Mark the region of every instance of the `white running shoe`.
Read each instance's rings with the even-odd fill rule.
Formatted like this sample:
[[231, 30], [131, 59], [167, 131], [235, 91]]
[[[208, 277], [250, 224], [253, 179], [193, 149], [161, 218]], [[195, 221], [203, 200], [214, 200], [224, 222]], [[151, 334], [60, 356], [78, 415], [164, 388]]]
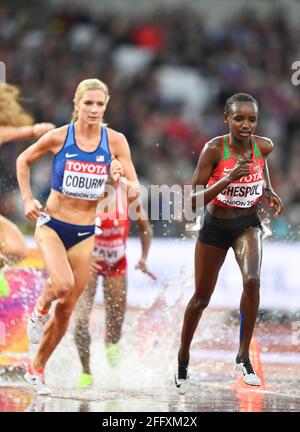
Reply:
[[179, 362], [178, 364], [177, 371], [175, 371], [174, 376], [175, 385], [178, 391], [178, 393], [182, 395], [186, 393], [188, 386], [189, 382], [188, 367], [188, 363], [183, 363]]
[[178, 374], [176, 372], [174, 375], [175, 384], [177, 388], [178, 392], [180, 395], [184, 395], [186, 392], [188, 388], [189, 382], [189, 377], [185, 378], [187, 379], [182, 379], [178, 378]]
[[256, 375], [254, 371], [251, 363], [249, 359], [245, 359], [247, 360], [241, 360], [241, 362], [235, 362], [234, 369], [238, 371], [243, 373], [243, 380], [246, 384], [254, 386], [260, 386], [261, 384], [261, 379]]
[[39, 344], [42, 338], [45, 324], [46, 324], [50, 317], [49, 313], [43, 315], [38, 313], [34, 310], [30, 316], [28, 322], [27, 329], [28, 337], [31, 343], [35, 344]]
[[25, 380], [32, 385], [35, 392], [39, 395], [48, 395], [52, 392], [51, 391], [45, 384], [44, 373], [42, 372], [30, 372], [28, 369], [24, 376]]

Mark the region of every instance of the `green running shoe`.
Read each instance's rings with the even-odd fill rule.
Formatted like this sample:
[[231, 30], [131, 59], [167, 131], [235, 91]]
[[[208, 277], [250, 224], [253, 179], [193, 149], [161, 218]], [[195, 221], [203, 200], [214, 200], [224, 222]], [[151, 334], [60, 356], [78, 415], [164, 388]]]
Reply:
[[93, 382], [93, 376], [90, 374], [86, 373], [82, 373], [80, 377], [79, 381], [77, 385], [77, 388], [88, 388], [92, 386]]
[[107, 360], [111, 367], [114, 368], [118, 366], [120, 362], [122, 355], [121, 350], [118, 343], [112, 344], [114, 343], [109, 343], [111, 344], [107, 344], [105, 348], [105, 352]]
[[10, 288], [7, 281], [5, 277], [4, 271], [2, 270], [0, 270], [0, 297], [5, 297], [6, 299], [9, 295], [10, 293]]

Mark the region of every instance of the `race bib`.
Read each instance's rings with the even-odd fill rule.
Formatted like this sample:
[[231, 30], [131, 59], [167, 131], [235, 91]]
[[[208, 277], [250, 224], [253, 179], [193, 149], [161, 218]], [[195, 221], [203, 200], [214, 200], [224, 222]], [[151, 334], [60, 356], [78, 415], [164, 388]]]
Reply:
[[113, 246], [111, 245], [99, 244], [95, 245], [94, 251], [93, 255], [102, 259], [107, 265], [112, 266], [113, 266], [117, 263], [125, 256], [126, 250], [125, 246], [122, 241], [122, 243]]
[[262, 194], [263, 181], [259, 182], [249, 183], [232, 183], [216, 197], [222, 204], [228, 205], [233, 207], [248, 208], [254, 205]]
[[80, 199], [93, 200], [99, 199], [104, 190], [105, 185], [108, 175], [108, 165], [94, 162], [85, 162], [73, 160], [66, 160], [65, 168], [62, 186], [62, 191], [65, 195]]

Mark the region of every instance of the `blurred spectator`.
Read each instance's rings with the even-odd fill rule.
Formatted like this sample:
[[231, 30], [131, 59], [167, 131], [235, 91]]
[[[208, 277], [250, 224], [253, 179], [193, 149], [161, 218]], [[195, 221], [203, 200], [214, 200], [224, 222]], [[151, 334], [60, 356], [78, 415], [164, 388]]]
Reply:
[[[299, 56], [300, 31], [291, 25], [282, 10], [273, 10], [268, 19], [262, 18], [252, 10], [247, 9], [213, 28], [209, 28], [201, 15], [187, 9], [177, 10], [140, 17], [103, 15], [99, 16], [67, 10], [55, 13], [44, 1], [42, 9], [32, 0], [26, 8], [14, 7], [14, 2], [0, 6], [0, 59], [5, 62], [7, 69], [7, 80], [22, 87], [26, 105], [38, 121], [50, 121], [59, 126], [70, 121], [72, 108], [70, 104], [75, 87], [81, 79], [94, 76], [103, 79], [111, 88], [112, 95], [105, 120], [128, 137], [139, 176], [145, 184], [184, 184], [190, 180], [203, 144], [212, 137], [225, 132], [226, 128], [223, 121], [223, 108], [227, 97], [238, 91], [248, 92], [258, 99], [260, 106], [260, 115], [257, 133], [272, 138], [276, 146], [269, 161], [273, 185], [284, 200], [285, 209], [280, 222], [273, 224], [278, 238], [287, 237], [287, 232], [293, 231], [292, 239], [299, 239], [300, 179], [298, 172], [300, 159], [300, 88], [291, 84], [291, 65]], [[15, 220], [25, 223], [20, 208], [12, 204], [17, 201], [16, 182], [11, 180], [15, 171], [16, 149], [11, 145], [11, 153], [1, 153], [0, 168], [2, 199], [1, 208]], [[45, 187], [49, 169], [45, 166], [35, 166], [32, 177], [34, 190], [42, 199], [48, 192]], [[166, 232], [164, 223], [157, 223], [155, 234], [160, 235]], [[168, 234], [181, 234], [183, 228], [177, 224]]]

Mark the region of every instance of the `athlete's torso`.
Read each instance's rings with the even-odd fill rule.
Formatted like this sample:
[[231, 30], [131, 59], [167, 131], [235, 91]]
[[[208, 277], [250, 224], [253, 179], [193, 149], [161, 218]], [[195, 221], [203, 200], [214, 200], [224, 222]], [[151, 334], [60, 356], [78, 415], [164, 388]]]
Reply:
[[89, 224], [94, 222], [97, 201], [103, 192], [108, 175], [111, 158], [106, 128], [102, 126], [101, 131], [101, 138], [97, 147], [94, 151], [88, 152], [81, 150], [76, 143], [74, 123], [72, 123], [67, 127], [66, 137], [63, 145], [53, 158], [52, 164], [51, 192], [48, 199], [45, 211], [55, 218], [68, 222], [76, 224]]
[[[209, 203], [208, 207], [211, 213], [218, 215], [225, 213], [220, 209], [226, 209], [230, 210], [237, 215], [246, 214], [253, 212], [262, 195], [263, 189], [263, 179], [264, 159], [258, 146], [253, 137], [249, 138], [252, 150], [251, 158], [253, 162], [249, 164], [250, 174], [234, 181], [222, 191]], [[221, 138], [222, 152], [221, 157], [212, 174], [207, 184], [207, 188], [212, 185], [227, 175], [234, 167], [237, 162], [229, 142], [229, 135], [226, 135]]]
[[74, 123], [71, 123], [68, 128], [66, 139], [62, 148], [54, 157], [52, 163], [52, 173], [51, 188], [68, 196], [75, 199], [92, 200], [98, 200], [103, 192], [108, 175], [109, 167], [111, 161], [111, 157], [109, 149], [106, 128], [102, 126], [101, 137], [98, 147], [93, 152], [87, 152], [80, 149], [76, 143], [74, 129]]
[[116, 264], [125, 256], [126, 250], [126, 242], [130, 227], [130, 220], [128, 216], [127, 201], [122, 195], [120, 187], [116, 187], [116, 201], [111, 212], [97, 213], [96, 226], [100, 228], [102, 232], [100, 234], [96, 234], [95, 239], [94, 255], [103, 259], [106, 264], [113, 267]]

